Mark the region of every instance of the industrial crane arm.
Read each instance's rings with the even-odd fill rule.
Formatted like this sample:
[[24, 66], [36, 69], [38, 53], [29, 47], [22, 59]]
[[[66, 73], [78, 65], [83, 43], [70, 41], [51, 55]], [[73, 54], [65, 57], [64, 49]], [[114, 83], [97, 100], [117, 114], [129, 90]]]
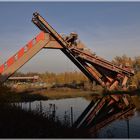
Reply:
[[61, 51], [82, 71], [92, 82], [95, 81], [103, 87], [108, 89], [111, 90], [112, 90], [118, 87], [120, 81], [121, 83], [121, 85], [124, 89], [126, 86], [126, 84], [129, 77], [134, 75], [132, 69], [128, 68], [122, 68], [118, 66], [117, 66], [110, 62], [92, 54], [91, 52], [85, 52], [85, 51], [78, 48], [78, 45], [75, 40], [77, 39], [77, 35], [73, 34], [65, 39], [52, 28], [49, 24], [39, 13], [35, 12], [33, 15], [32, 22], [40, 29], [46, 33], [49, 33], [62, 47]]

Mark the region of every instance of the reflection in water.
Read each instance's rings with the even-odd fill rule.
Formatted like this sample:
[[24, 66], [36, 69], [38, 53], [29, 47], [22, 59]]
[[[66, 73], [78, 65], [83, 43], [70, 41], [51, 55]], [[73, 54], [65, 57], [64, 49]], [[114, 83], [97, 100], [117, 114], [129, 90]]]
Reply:
[[[102, 128], [114, 121], [118, 119], [119, 118], [124, 118], [128, 119], [128, 117], [133, 115], [134, 113], [134, 108], [135, 108], [134, 104], [133, 104], [130, 96], [128, 95], [109, 95], [102, 97], [103, 98], [97, 100], [96, 102], [92, 100], [91, 102], [81, 115], [77, 120], [73, 126], [75, 128], [79, 128], [86, 129], [84, 128], [88, 129], [89, 132], [91, 136], [96, 137], [97, 137], [97, 132]], [[128, 130], [129, 128], [128, 122], [127, 121]], [[110, 137], [112, 135], [108, 136]]]
[[[64, 118], [65, 115], [70, 116], [71, 106], [73, 109], [73, 121], [76, 121], [77, 119], [86, 107], [88, 106], [89, 102], [89, 101], [83, 98], [79, 97], [80, 98], [73, 98], [63, 99], [53, 100], [41, 101], [42, 109], [43, 112], [47, 114], [48, 113], [54, 108], [51, 108], [52, 105], [55, 104], [56, 110], [56, 115], [58, 119], [62, 122], [63, 122]], [[31, 109], [34, 110], [40, 110], [40, 101], [35, 101], [31, 103]], [[29, 105], [30, 107], [29, 103], [22, 103], [22, 107], [27, 110], [29, 110]]]
[[140, 114], [140, 96], [136, 95], [138, 96], [134, 95], [136, 96], [132, 96], [132, 99], [136, 107], [137, 112], [139, 112]]
[[[122, 111], [122, 108], [124, 112], [125, 111], [123, 115], [121, 115], [115, 119], [111, 119], [113, 120], [102, 127], [100, 128], [96, 134], [97, 137], [102, 138], [126, 138], [130, 137], [131, 138], [140, 138], [139, 127], [140, 129], [140, 115], [138, 111], [139, 110], [140, 102], [139, 103], [140, 97], [132, 97], [133, 100], [136, 106], [136, 111], [129, 109], [130, 105], [134, 106], [133, 105], [133, 104], [130, 97], [128, 95], [129, 103], [126, 109], [125, 106], [121, 105], [120, 103], [118, 107], [117, 103], [122, 102], [123, 103], [125, 101], [125, 96], [124, 98], [120, 98], [119, 102], [111, 103], [110, 101], [110, 107], [109, 104], [110, 98], [112, 98], [114, 96], [106, 98], [107, 104], [105, 104], [106, 109], [103, 107], [102, 111], [97, 113], [98, 115], [97, 120], [98, 124], [102, 124], [102, 121], [104, 121], [100, 118], [106, 119], [112, 116], [111, 111], [107, 111], [110, 110], [112, 110], [112, 113], [116, 115], [117, 116], [116, 114]], [[64, 119], [65, 114], [66, 115], [70, 117], [71, 109], [72, 106], [73, 110], [73, 122], [75, 123], [84, 111], [89, 105], [91, 101], [89, 99], [87, 100], [84, 98], [71, 98], [67, 99], [54, 100], [40, 101], [42, 102], [38, 101], [32, 102], [31, 104], [27, 103], [22, 103], [22, 107], [25, 109], [29, 110], [30, 107], [33, 110], [40, 108], [40, 102], [42, 106], [42, 111], [45, 113], [49, 113], [47, 112], [49, 109], [51, 104], [55, 104], [56, 110], [56, 115], [63, 123]], [[91, 126], [88, 128], [93, 128], [95, 127], [91, 127], [95, 125], [95, 120], [94, 118], [91, 122], [93, 122], [87, 126]], [[108, 117], [105, 117], [105, 112], [110, 112], [109, 113]], [[91, 129], [90, 132], [92, 134], [95, 132], [94, 129]], [[95, 104], [95, 101], [99, 101], [97, 98], [94, 102]], [[95, 137], [95, 135], [90, 136], [93, 137]], [[124, 100], [121, 101], [121, 99], [124, 99]], [[120, 109], [118, 108], [121, 107]], [[100, 113], [103, 112], [104, 112], [104, 113]], [[129, 130], [128, 128], [129, 125]], [[114, 112], [113, 110], [114, 108]]]

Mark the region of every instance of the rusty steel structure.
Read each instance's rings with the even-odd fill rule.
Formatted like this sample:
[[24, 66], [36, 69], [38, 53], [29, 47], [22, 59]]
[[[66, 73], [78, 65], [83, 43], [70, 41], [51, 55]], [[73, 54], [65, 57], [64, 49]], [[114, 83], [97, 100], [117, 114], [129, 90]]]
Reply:
[[32, 21], [41, 31], [37, 36], [28, 43], [22, 48], [14, 55], [10, 58], [2, 65], [0, 67], [0, 82], [2, 83], [6, 80], [16, 71], [27, 62], [36, 54], [42, 49], [44, 48], [59, 49], [79, 68], [92, 82], [95, 81], [99, 84], [104, 88], [108, 90], [114, 90], [119, 88], [124, 89], [126, 89], [127, 85], [128, 78], [129, 78], [134, 75], [133, 71], [131, 68], [127, 67], [122, 68], [122, 67], [117, 66], [110, 62], [104, 59], [97, 56], [88, 50], [87, 49], [82, 43], [77, 41], [78, 37], [79, 36], [75, 33], [71, 33], [69, 36], [63, 37], [54, 30], [49, 24], [40, 14], [36, 12], [33, 15]]
[[37, 75], [33, 76], [21, 76], [13, 77], [13, 76], [8, 78], [8, 81], [30, 81], [34, 82], [39, 80], [40, 77]]
[[[131, 97], [129, 95], [120, 95], [116, 96], [116, 95], [113, 96], [118, 98], [116, 101], [112, 96], [108, 95], [106, 96], [105, 96], [96, 100], [92, 100], [91, 102], [79, 117], [73, 125], [73, 128], [84, 128], [89, 129], [89, 132], [93, 134], [97, 133], [100, 129], [114, 121], [122, 117], [127, 118], [134, 115], [135, 107], [135, 106], [132, 101]], [[123, 96], [123, 98], [121, 97]]]
[[[127, 83], [129, 78], [134, 75], [133, 70], [128, 66], [124, 67], [118, 66], [96, 55], [89, 50], [85, 46], [82, 42], [78, 41], [78, 36], [76, 33], [72, 33], [68, 36], [62, 36], [54, 30], [51, 26], [39, 13], [35, 12], [33, 15], [32, 21], [41, 31], [35, 38], [30, 41], [15, 54], [10, 58], [6, 62], [0, 66], [0, 83], [4, 83], [8, 78], [27, 62], [42, 49], [60, 49], [79, 69], [88, 77], [91, 82], [95, 81], [99, 84], [104, 88], [108, 90], [114, 90], [118, 89], [127, 90]], [[109, 95], [105, 97], [96, 101], [96, 103], [91, 102], [90, 104], [77, 121], [75, 122], [74, 127], [79, 128], [85, 127], [89, 128], [94, 128], [95, 124], [98, 129], [102, 127], [126, 113], [133, 108], [132, 104], [130, 103], [130, 99], [129, 95]]]

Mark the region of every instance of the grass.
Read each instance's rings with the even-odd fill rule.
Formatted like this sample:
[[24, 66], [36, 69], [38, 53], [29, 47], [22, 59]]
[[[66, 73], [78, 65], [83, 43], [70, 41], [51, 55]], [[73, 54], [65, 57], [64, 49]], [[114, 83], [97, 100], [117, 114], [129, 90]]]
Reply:
[[37, 93], [32, 93], [35, 91], [27, 91], [17, 92], [10, 89], [11, 88], [1, 86], [0, 89], [0, 138], [85, 138], [89, 137], [89, 136], [86, 131], [87, 130], [77, 129], [71, 128], [65, 124], [60, 122], [59, 120], [55, 121], [53, 119], [49, 118], [44, 114], [38, 111], [31, 111], [23, 110], [19, 107], [10, 105], [11, 102], [17, 102], [39, 100], [45, 100], [49, 98], [47, 97]]
[[39, 94], [32, 94], [32, 92], [30, 91], [17, 92], [16, 90], [12, 90], [9, 88], [5, 86], [0, 86], [0, 103], [15, 102], [26, 102], [38, 100], [47, 100], [48, 98]]
[[21, 109], [21, 108], [14, 106], [13, 106], [6, 104], [1, 103], [0, 106], [0, 138], [84, 138], [89, 137], [86, 131], [86, 130], [75, 129], [71, 128], [70, 127], [65, 125], [65, 126], [61, 124], [59, 120], [57, 121], [51, 120], [53, 119], [48, 119], [44, 114], [36, 112], [26, 111]]
[[99, 95], [99, 94], [92, 91], [86, 91], [78, 89], [50, 89], [52, 90], [41, 91], [37, 94], [40, 94], [47, 97], [49, 99], [56, 99], [69, 98], [82, 97], [86, 97], [90, 96]]
[[22, 110], [21, 108], [15, 106], [11, 106], [6, 102], [17, 102], [38, 100], [57, 99], [62, 98], [66, 98], [83, 97], [91, 99], [90, 97], [98, 97], [96, 96], [100, 94], [92, 91], [86, 91], [74, 89], [72, 90], [64, 88], [59, 89], [43, 90], [29, 90], [19, 91], [21, 92], [14, 91], [9, 88], [5, 87], [0, 87], [0, 134], [0, 138], [89, 138], [90, 136], [86, 129], [75, 129], [63, 124], [59, 120], [55, 121], [46, 117], [45, 114], [38, 112], [34, 112]]
[[63, 88], [45, 89], [39, 88], [35, 89], [31, 88], [25, 89], [15, 89], [11, 90], [10, 88], [1, 86], [0, 89], [0, 102], [26, 102], [38, 100], [45, 100], [52, 99], [50, 100], [57, 99], [71, 98], [82, 97], [87, 98], [89, 99], [95, 97], [93, 96], [97, 96], [101, 97], [102, 95], [119, 94], [128, 94], [132, 96], [135, 95], [140, 95], [140, 89], [133, 90], [127, 91], [102, 91], [104, 92], [97, 91], [85, 90], [77, 89]]
[[11, 89], [7, 87], [3, 86], [1, 86], [0, 89], [0, 102], [28, 102], [38, 100], [45, 100], [52, 99], [50, 100], [57, 99], [72, 98], [81, 97], [92, 98], [93, 96], [97, 96], [100, 94], [97, 92], [84, 90], [78, 89], [63, 88], [51, 89], [41, 89], [43, 88], [37, 89], [27, 89], [21, 90]]

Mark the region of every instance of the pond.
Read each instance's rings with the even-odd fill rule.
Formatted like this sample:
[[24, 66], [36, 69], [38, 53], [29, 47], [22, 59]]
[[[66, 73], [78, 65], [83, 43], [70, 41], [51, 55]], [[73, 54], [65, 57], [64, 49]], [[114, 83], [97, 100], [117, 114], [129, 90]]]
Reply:
[[[55, 114], [56, 118], [63, 122], [64, 122], [65, 118], [66, 115], [67, 117], [69, 122], [71, 123], [76, 121], [81, 114], [86, 108], [90, 103], [91, 101], [81, 97], [77, 97], [79, 98], [72, 98], [55, 100], [37, 101], [36, 101], [29, 103], [22, 103], [22, 108], [26, 110], [30, 110], [28, 109], [35, 110], [40, 110], [45, 113], [50, 113], [50, 112], [55, 110]], [[104, 127], [97, 133], [97, 137], [102, 138], [109, 138], [107, 137], [114, 138], [129, 138], [127, 137], [134, 138], [140, 138], [140, 130], [139, 132], [140, 124], [140, 113], [137, 111], [135, 111], [134, 115], [128, 120], [117, 120]], [[74, 118], [71, 118], [71, 114], [72, 116]]]
[[53, 105], [55, 105], [55, 114], [61, 122], [62, 120], [63, 122], [64, 116], [65, 115], [70, 116], [71, 111], [71, 107], [72, 107], [73, 113], [73, 121], [77, 120], [77, 119], [85, 108], [87, 107], [90, 101], [87, 100], [83, 98], [69, 98], [65, 99], [50, 100], [44, 101], [35, 101], [30, 103], [32, 104], [28, 103], [22, 103], [22, 108], [28, 110], [29, 110], [31, 106], [31, 110], [40, 110], [40, 106], [41, 104], [41, 108], [42, 112], [47, 113], [45, 114], [50, 113], [52, 113], [50, 112], [54, 110]]

